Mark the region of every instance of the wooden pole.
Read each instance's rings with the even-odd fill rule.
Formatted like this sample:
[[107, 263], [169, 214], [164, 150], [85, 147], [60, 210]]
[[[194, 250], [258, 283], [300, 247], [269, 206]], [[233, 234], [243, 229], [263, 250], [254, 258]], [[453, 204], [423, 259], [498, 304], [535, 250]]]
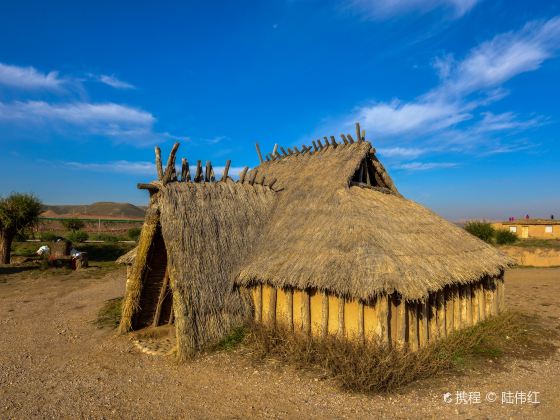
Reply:
[[453, 319], [454, 307], [453, 294], [452, 289], [447, 289], [445, 292], [445, 308], [446, 330], [446, 335], [448, 335], [454, 330]]
[[359, 122], [356, 122], [355, 124], [357, 140], [359, 142], [363, 141], [362, 140], [360, 126]]
[[358, 302], [358, 335], [359, 339], [363, 342], [365, 338], [364, 327], [364, 304], [360, 299]]
[[262, 162], [263, 164], [263, 159], [260, 148], [258, 143], [256, 143], [256, 150], [261, 164]]
[[461, 329], [462, 328], [461, 315], [461, 301], [460, 297], [459, 286], [454, 286], [453, 289], [453, 311], [454, 309], [453, 316], [454, 330], [457, 331]]
[[437, 319], [437, 296], [434, 292], [430, 296], [428, 303], [428, 311], [429, 317], [428, 321], [429, 325], [429, 341], [435, 341], [439, 337], [439, 333]]
[[182, 182], [190, 182], [190, 171], [187, 159], [182, 157], [181, 181]]
[[311, 333], [311, 323], [310, 300], [310, 295], [308, 290], [304, 290], [302, 294], [302, 304], [301, 308], [302, 314], [302, 318], [303, 330], [305, 334], [310, 335]]
[[205, 182], [209, 182], [210, 180], [211, 167], [211, 163], [208, 159], [208, 161], [206, 161], [205, 172], [205, 174], [204, 178]]
[[176, 154], [179, 147], [179, 143], [178, 142], [173, 145], [172, 149], [168, 158], [167, 165], [163, 175], [162, 182], [164, 185], [169, 182], [172, 182], [177, 180], [175, 164], [176, 160]]
[[345, 300], [342, 296], [338, 298], [338, 333], [339, 337], [344, 337], [345, 333], [345, 327], [344, 312]]
[[397, 343], [401, 348], [405, 346], [407, 341], [408, 324], [406, 304], [405, 300], [402, 298], [398, 301], [397, 310]]
[[322, 294], [322, 313], [321, 328], [321, 332], [323, 337], [326, 337], [328, 333], [329, 308], [329, 298], [327, 293], [323, 291]]
[[343, 134], [340, 135], [342, 139], [344, 144], [346, 145], [350, 144], [349, 143], [345, 135]]
[[271, 327], [275, 326], [276, 322], [276, 318], [277, 296], [277, 290], [275, 287], [271, 287], [269, 298], [269, 313], [268, 320]]
[[273, 148], [272, 156], [274, 157], [275, 156], [278, 154], [278, 144], [275, 144]]
[[158, 145], [155, 148], [155, 161], [158, 178], [161, 181], [163, 178], [163, 170], [161, 156], [161, 150]]
[[197, 162], [197, 167], [194, 179], [194, 182], [201, 182], [202, 178], [202, 163], [199, 159]]
[[428, 308], [429, 304], [429, 298], [425, 298], [427, 299], [419, 304], [419, 324], [418, 322], [419, 330], [419, 346], [423, 347], [427, 345], [429, 340], [429, 312]]
[[414, 302], [408, 302], [406, 303], [408, 314], [408, 327], [409, 325], [408, 334], [408, 344], [411, 351], [417, 351], [419, 347], [418, 326], [418, 305]]
[[294, 328], [293, 321], [293, 290], [291, 289], [286, 289], [286, 299], [287, 315], [287, 319], [288, 327], [292, 332]]
[[228, 174], [231, 163], [231, 160], [227, 160], [223, 171], [221, 180], [224, 181], [228, 179]]
[[258, 322], [262, 322], [262, 284], [259, 283], [256, 287], [255, 308], [255, 320]]
[[239, 182], [242, 183], [246, 180], [245, 179], [248, 169], [248, 167], [244, 167], [240, 174]]
[[437, 305], [436, 309], [437, 313], [437, 321], [438, 331], [439, 337], [444, 337], [447, 335], [446, 330], [446, 320], [445, 297], [444, 292], [445, 291], [441, 290], [436, 293], [436, 301]]
[[376, 298], [376, 313], [377, 315], [376, 330], [375, 332], [378, 338], [381, 342], [388, 343], [389, 339], [388, 334], [389, 334], [388, 321], [388, 300], [387, 295], [381, 295]]
[[165, 299], [167, 292], [169, 280], [169, 276], [167, 270], [165, 272], [163, 281], [161, 286], [160, 291], [152, 324], [155, 327], [159, 325], [161, 315], [161, 311], [162, 305]]

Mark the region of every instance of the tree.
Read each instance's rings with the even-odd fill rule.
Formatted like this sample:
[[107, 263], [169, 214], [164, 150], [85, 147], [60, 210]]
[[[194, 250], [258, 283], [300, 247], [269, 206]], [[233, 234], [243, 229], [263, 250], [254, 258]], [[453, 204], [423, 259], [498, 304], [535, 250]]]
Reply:
[[9, 264], [10, 260], [10, 253], [11, 245], [15, 235], [24, 229], [37, 223], [38, 217], [42, 210], [42, 203], [37, 198], [29, 194], [13, 193], [5, 198], [0, 198], [0, 263], [5, 264]]
[[494, 235], [494, 230], [491, 224], [486, 222], [480, 221], [470, 221], [466, 223], [464, 228], [473, 235], [486, 242], [491, 243], [493, 239]]
[[70, 219], [62, 219], [61, 222], [64, 227], [68, 230], [72, 231], [73, 232], [77, 231], [81, 229], [85, 226], [85, 224], [82, 220], [78, 219], [68, 218]]

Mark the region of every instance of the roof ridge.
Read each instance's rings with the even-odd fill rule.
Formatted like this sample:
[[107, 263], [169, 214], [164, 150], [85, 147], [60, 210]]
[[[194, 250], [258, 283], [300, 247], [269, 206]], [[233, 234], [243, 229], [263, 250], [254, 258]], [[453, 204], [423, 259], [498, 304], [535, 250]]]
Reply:
[[178, 178], [175, 165], [177, 148], [178, 150], [180, 143], [176, 142], [170, 153], [165, 170], [164, 172], [161, 161], [161, 150], [157, 145], [155, 148], [156, 162], [155, 162], [158, 175], [158, 179], [149, 183], [138, 183], [136, 188], [148, 190], [152, 193], [156, 192], [169, 183], [199, 183], [206, 184], [230, 182], [254, 186], [259, 185], [266, 187], [275, 192], [279, 191], [283, 188], [275, 189], [273, 187], [277, 180], [276, 178], [268, 179], [262, 174], [259, 179], [258, 167], [251, 169], [247, 166], [241, 171], [239, 180], [235, 181], [228, 175], [231, 162], [231, 160], [227, 160], [220, 180], [217, 181], [211, 161], [207, 159], [204, 171], [201, 160], [197, 161], [196, 171], [191, 180], [190, 168], [186, 158], [182, 158], [181, 176]]

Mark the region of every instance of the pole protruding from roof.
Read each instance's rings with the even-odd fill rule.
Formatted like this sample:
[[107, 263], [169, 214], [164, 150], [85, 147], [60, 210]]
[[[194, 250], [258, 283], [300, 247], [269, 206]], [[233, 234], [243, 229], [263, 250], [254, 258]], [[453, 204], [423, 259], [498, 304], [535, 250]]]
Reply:
[[356, 130], [357, 140], [359, 143], [363, 141], [364, 139], [362, 137], [360, 126], [359, 122], [356, 122], [355, 125]]
[[351, 144], [355, 143], [354, 142], [354, 140], [350, 134], [347, 134], [346, 136]]
[[273, 158], [278, 152], [278, 144], [276, 143], [273, 148], [272, 154]]
[[337, 144], [335, 137], [334, 136], [330, 136], [331, 142], [335, 147], [338, 146], [338, 142]]
[[340, 136], [343, 140], [345, 144], [345, 145], [352, 144], [353, 142], [353, 140], [351, 141], [350, 142], [348, 138], [347, 140], [347, 137], [343, 134], [340, 135]]
[[155, 148], [155, 161], [158, 178], [160, 182], [163, 178], [163, 172], [161, 156], [161, 150], [158, 145]]
[[223, 171], [221, 181], [226, 181], [228, 178], [228, 174], [231, 163], [231, 160], [227, 160]]
[[285, 157], [289, 156], [288, 155], [288, 154], [284, 148], [282, 147], [280, 147], [280, 149], [282, 153], [284, 156]]
[[181, 178], [181, 182], [189, 182], [191, 181], [190, 170], [187, 159], [186, 158], [182, 158], [182, 163]]
[[175, 163], [176, 161], [176, 154], [179, 147], [179, 143], [178, 142], [174, 144], [172, 149], [168, 158], [167, 165], [164, 173], [163, 174], [162, 182], [165, 186], [168, 182], [172, 182], [177, 180]]
[[201, 160], [198, 160], [197, 163], [197, 167], [194, 179], [194, 182], [201, 182], [202, 180], [202, 164]]
[[212, 166], [210, 160], [206, 161], [205, 169], [204, 180], [205, 182], [209, 182], [210, 181], [211, 171]]
[[241, 172], [240, 175], [239, 181], [242, 183], [244, 182], [248, 169], [247, 165]]
[[261, 151], [258, 143], [256, 143], [256, 149], [259, 159], [260, 163], [263, 163], [263, 159]]

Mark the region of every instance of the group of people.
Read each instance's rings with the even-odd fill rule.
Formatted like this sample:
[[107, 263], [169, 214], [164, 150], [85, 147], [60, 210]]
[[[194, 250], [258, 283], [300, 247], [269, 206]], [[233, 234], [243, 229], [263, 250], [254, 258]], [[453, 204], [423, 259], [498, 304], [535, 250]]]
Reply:
[[[515, 217], [510, 217], [509, 216], [508, 221], [511, 222], [515, 221]], [[530, 218], [529, 214], [526, 214], [525, 218], [523, 219], [528, 220], [530, 219]], [[550, 220], [554, 220], [554, 216], [552, 213], [550, 216]]]

